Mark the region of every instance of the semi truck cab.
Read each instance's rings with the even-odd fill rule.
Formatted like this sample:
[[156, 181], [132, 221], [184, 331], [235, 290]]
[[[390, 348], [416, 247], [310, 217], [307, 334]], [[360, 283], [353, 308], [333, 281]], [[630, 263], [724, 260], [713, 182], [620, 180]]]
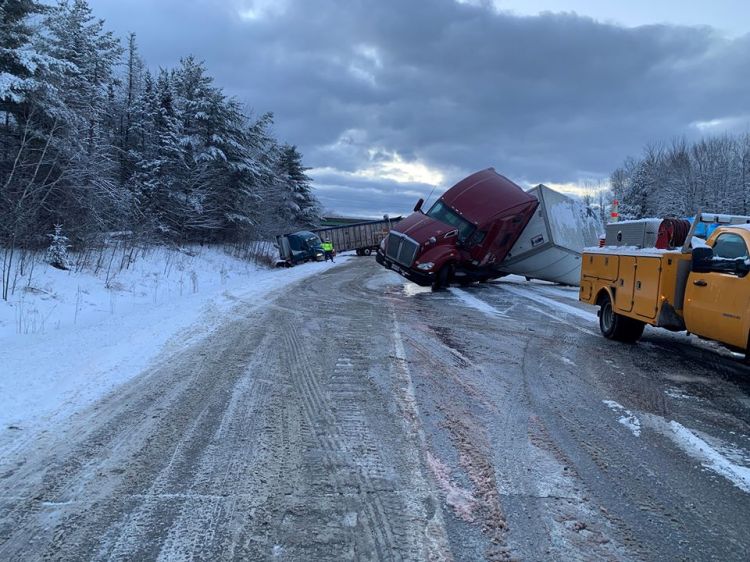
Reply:
[[324, 257], [324, 252], [322, 246], [322, 241], [318, 235], [309, 231], [299, 231], [294, 233], [277, 236], [276, 245], [279, 252], [279, 259], [276, 266], [291, 266], [308, 261], [323, 261]]
[[538, 205], [537, 199], [506, 178], [490, 168], [468, 176], [448, 190], [426, 213], [422, 212], [422, 199], [417, 203], [413, 213], [394, 227], [380, 245], [377, 256], [378, 263], [397, 272], [420, 285], [442, 288], [452, 280], [465, 281], [485, 280], [504, 275], [498, 267], [517, 239]]

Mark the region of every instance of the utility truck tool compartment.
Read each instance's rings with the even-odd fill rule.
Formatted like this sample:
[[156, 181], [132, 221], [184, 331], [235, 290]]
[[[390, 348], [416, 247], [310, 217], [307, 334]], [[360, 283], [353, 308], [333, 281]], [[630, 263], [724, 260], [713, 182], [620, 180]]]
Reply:
[[[592, 251], [584, 253], [583, 261], [580, 300], [596, 305], [602, 290], [609, 290], [613, 299], [614, 310], [654, 325], [669, 327], [674, 326], [673, 311], [683, 309], [684, 292], [677, 289], [684, 286], [684, 280], [689, 272], [690, 255], [676, 252], [659, 252], [635, 251], [631, 254], [610, 254]], [[661, 313], [665, 304], [668, 309]]]

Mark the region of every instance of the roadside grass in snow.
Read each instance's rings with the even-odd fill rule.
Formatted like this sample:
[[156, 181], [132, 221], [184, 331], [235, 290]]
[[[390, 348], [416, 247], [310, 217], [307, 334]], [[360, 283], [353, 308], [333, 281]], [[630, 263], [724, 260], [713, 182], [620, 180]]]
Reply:
[[[9, 301], [0, 301], [0, 458], [9, 453], [20, 442], [91, 403], [147, 369], [161, 353], [175, 353], [196, 343], [227, 319], [239, 314], [233, 308], [261, 305], [274, 290], [334, 266], [329, 263], [308, 263], [289, 269], [267, 268], [247, 259], [253, 249], [218, 246], [162, 247], [127, 247], [117, 245], [105, 252], [71, 256], [72, 266], [67, 272], [44, 264], [43, 253], [25, 255], [23, 270], [12, 276], [16, 291], [9, 291]], [[337, 264], [349, 259], [343, 256]]]
[[18, 335], [40, 334], [99, 319], [106, 315], [114, 315], [132, 309], [134, 305], [158, 304], [201, 291], [201, 284], [208, 291], [228, 285], [233, 277], [246, 274], [274, 263], [275, 250], [270, 242], [257, 242], [241, 245], [167, 247], [163, 246], [126, 244], [115, 240], [113, 244], [70, 254], [71, 268], [66, 271], [51, 267], [44, 260], [44, 251], [17, 251], [18, 257], [8, 279], [8, 301], [0, 306], [0, 336], [6, 334], [11, 324]]

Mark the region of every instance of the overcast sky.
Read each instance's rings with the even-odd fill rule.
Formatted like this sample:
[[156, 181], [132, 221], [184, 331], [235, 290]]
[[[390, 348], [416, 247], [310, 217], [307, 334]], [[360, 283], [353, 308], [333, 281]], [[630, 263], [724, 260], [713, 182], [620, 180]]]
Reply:
[[204, 61], [217, 83], [257, 113], [274, 111], [276, 136], [299, 147], [325, 208], [344, 215], [375, 216], [408, 212], [418, 197], [439, 193], [470, 172], [491, 166], [523, 186], [542, 182], [568, 190], [603, 179], [629, 155], [637, 155], [645, 144], [685, 136], [749, 131], [750, 117], [750, 1], [627, 0], [615, 3], [587, 0], [89, 0], [96, 15], [121, 37], [134, 30], [145, 61], [153, 68], [172, 66], [189, 53]]

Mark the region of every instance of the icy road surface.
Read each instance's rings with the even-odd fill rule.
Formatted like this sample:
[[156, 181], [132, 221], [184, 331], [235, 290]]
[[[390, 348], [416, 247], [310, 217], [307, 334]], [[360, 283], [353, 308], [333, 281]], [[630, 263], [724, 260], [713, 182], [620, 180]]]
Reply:
[[750, 558], [750, 370], [733, 354], [686, 336], [647, 330], [641, 343], [632, 347], [604, 340], [597, 332], [595, 309], [577, 304], [575, 289], [507, 280], [432, 294], [378, 267], [373, 258], [360, 258], [275, 292], [264, 302], [240, 302], [203, 341], [159, 358], [151, 368], [82, 412], [57, 423], [24, 448], [4, 456], [0, 466], [0, 560], [562, 560], [746, 560]]

